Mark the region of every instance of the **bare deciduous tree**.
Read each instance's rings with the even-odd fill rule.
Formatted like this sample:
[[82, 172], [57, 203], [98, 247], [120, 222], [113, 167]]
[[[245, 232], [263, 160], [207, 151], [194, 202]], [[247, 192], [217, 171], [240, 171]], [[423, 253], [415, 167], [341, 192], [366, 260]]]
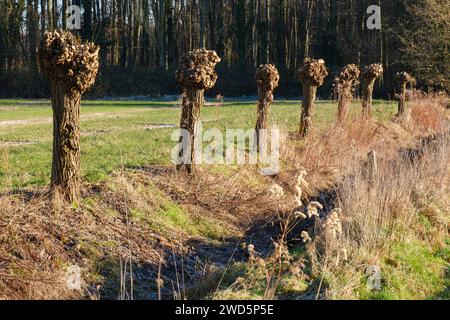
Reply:
[[303, 98], [301, 119], [300, 128], [300, 135], [305, 138], [312, 125], [312, 119], [317, 92], [317, 88], [323, 84], [324, 80], [328, 74], [327, 70], [325, 66], [325, 61], [322, 59], [318, 60], [307, 58], [304, 62], [302, 66], [299, 71], [299, 78], [303, 85]]
[[259, 151], [260, 134], [260, 130], [265, 129], [269, 129], [270, 106], [273, 101], [273, 93], [274, 89], [278, 87], [280, 78], [279, 73], [275, 66], [271, 64], [265, 64], [258, 67], [256, 74], [256, 79], [258, 87], [258, 96], [259, 96], [256, 128], [257, 146]]
[[373, 114], [372, 106], [373, 100], [373, 94], [374, 86], [376, 81], [383, 73], [383, 66], [380, 64], [372, 64], [364, 68], [362, 76], [363, 78], [363, 89], [362, 93], [363, 107], [363, 116], [367, 118], [371, 118]]
[[400, 117], [404, 117], [407, 113], [406, 103], [407, 93], [407, 87], [408, 83], [412, 80], [412, 76], [406, 72], [398, 72], [396, 76], [396, 80], [400, 90], [400, 92], [397, 97], [398, 99], [398, 112], [397, 116]]
[[340, 71], [335, 80], [335, 84], [337, 89], [339, 98], [338, 107], [338, 122], [344, 122], [348, 117], [348, 110], [350, 105], [353, 98], [353, 95], [359, 83], [360, 69], [354, 64], [349, 64]]
[[52, 193], [60, 199], [69, 202], [75, 202], [79, 200], [80, 192], [80, 103], [82, 94], [94, 84], [99, 65], [98, 55], [100, 49], [92, 43], [82, 43], [80, 39], [69, 32], [60, 30], [53, 32], [49, 32], [45, 34], [39, 49], [39, 58], [40, 66], [50, 82], [53, 113], [53, 155], [51, 185]]
[[[204, 91], [212, 88], [215, 84], [218, 77], [215, 71], [215, 67], [221, 60], [215, 51], [200, 49], [189, 52], [180, 59], [180, 64], [176, 74], [176, 78], [183, 88], [182, 114], [181, 117], [180, 128], [189, 131], [189, 141], [186, 143], [191, 147], [188, 149], [180, 150], [180, 155], [182, 159], [182, 164], [178, 165], [177, 170], [192, 173], [195, 167], [195, 155], [194, 148], [195, 144], [196, 124], [199, 117], [201, 108], [204, 104]], [[179, 141], [182, 142], [182, 136]]]

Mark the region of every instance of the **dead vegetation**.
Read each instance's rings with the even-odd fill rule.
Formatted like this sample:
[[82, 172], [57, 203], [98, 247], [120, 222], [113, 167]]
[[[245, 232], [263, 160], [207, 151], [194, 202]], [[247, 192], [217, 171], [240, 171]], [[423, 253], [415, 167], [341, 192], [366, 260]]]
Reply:
[[[445, 96], [434, 94], [411, 101], [411, 122], [382, 124], [361, 117], [345, 125], [331, 127], [323, 132], [311, 131], [304, 141], [287, 138], [281, 151], [282, 171], [275, 177], [261, 177], [254, 166], [210, 168], [199, 167], [196, 176], [178, 172], [170, 166], [153, 166], [125, 170], [113, 176], [108, 183], [83, 187], [83, 201], [76, 207], [66, 207], [58, 211], [51, 211], [42, 190], [30, 190], [14, 194], [1, 194], [0, 202], [0, 299], [85, 299], [114, 298], [155, 299], [160, 298], [227, 297], [240, 290], [249, 290], [262, 280], [263, 297], [269, 298], [280, 297], [280, 287], [288, 287], [293, 282], [310, 284], [304, 288], [304, 298], [336, 298], [350, 295], [360, 283], [360, 275], [368, 264], [377, 264], [389, 249], [390, 240], [419, 235], [427, 241], [439, 244], [448, 232], [448, 217], [439, 210], [432, 209], [436, 203], [447, 209], [449, 177], [448, 119], [444, 107], [447, 101]], [[68, 291], [66, 283], [66, 270], [69, 265], [78, 265], [82, 268], [83, 282], [81, 291]], [[416, 221], [418, 209], [426, 213], [441, 232], [427, 233]], [[367, 153], [375, 151], [379, 160], [375, 180], [368, 179]], [[232, 286], [224, 291], [218, 289], [227, 281], [227, 271], [235, 269], [240, 276], [232, 280]], [[250, 259], [250, 273], [242, 272], [234, 263]], [[304, 247], [303, 254], [295, 257], [291, 254], [292, 245]], [[345, 284], [339, 283], [339, 275], [355, 272]]]

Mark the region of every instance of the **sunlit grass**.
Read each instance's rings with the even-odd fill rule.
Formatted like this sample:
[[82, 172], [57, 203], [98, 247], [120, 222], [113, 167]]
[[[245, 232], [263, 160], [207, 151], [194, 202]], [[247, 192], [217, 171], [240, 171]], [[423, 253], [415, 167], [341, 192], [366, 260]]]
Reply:
[[[170, 163], [171, 150], [177, 144], [170, 139], [174, 128], [163, 128], [155, 129], [151, 126], [163, 125], [178, 126], [181, 109], [175, 107], [177, 101], [84, 101], [81, 108], [82, 154], [82, 174], [84, 179], [90, 182], [96, 182], [106, 179], [112, 171], [123, 166], [130, 167], [158, 163]], [[52, 111], [49, 101], [0, 100], [0, 149], [3, 159], [0, 169], [0, 189], [14, 189], [45, 185], [49, 180], [52, 151]], [[243, 102], [227, 102], [221, 107], [208, 106], [203, 108], [201, 116], [204, 129], [217, 128], [224, 131], [228, 128], [239, 129], [254, 129], [256, 115], [256, 102], [247, 101]], [[300, 114], [300, 101], [277, 101], [272, 108], [272, 125], [294, 132], [298, 129]], [[315, 123], [318, 129], [325, 129], [335, 121], [336, 103], [319, 101], [317, 105]], [[389, 119], [395, 110], [395, 104], [383, 102], [376, 102], [376, 116], [381, 120]], [[359, 103], [355, 103], [351, 111], [352, 115], [358, 115], [360, 108]], [[6, 144], [14, 142], [13, 146]]]

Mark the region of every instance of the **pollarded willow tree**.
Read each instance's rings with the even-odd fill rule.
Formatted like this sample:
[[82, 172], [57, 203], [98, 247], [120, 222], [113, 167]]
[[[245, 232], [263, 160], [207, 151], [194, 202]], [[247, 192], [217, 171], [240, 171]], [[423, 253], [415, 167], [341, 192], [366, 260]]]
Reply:
[[273, 93], [274, 89], [278, 87], [280, 78], [279, 73], [277, 69], [274, 65], [270, 64], [265, 64], [258, 67], [256, 74], [256, 80], [258, 87], [258, 97], [259, 95], [256, 128], [257, 147], [259, 151], [260, 137], [260, 130], [270, 129], [269, 128], [270, 107], [272, 103], [274, 98]]
[[196, 124], [199, 117], [201, 108], [204, 104], [204, 96], [205, 90], [211, 89], [216, 83], [218, 76], [215, 70], [215, 66], [222, 61], [215, 51], [199, 49], [190, 52], [181, 57], [179, 67], [176, 73], [176, 79], [183, 88], [182, 112], [180, 124], [180, 128], [186, 130], [189, 134], [187, 141], [183, 141], [183, 136], [180, 137], [180, 142], [183, 142], [179, 154], [182, 163], [177, 166], [178, 171], [183, 171], [188, 173], [192, 173], [195, 167], [195, 144]]
[[407, 87], [408, 83], [410, 83], [413, 78], [411, 75], [406, 72], [398, 72], [396, 76], [396, 80], [400, 90], [400, 92], [398, 95], [398, 112], [397, 116], [400, 117], [406, 116], [407, 114], [406, 100], [407, 94]]
[[359, 81], [360, 71], [357, 65], [353, 64], [349, 64], [340, 71], [335, 80], [336, 90], [337, 88], [339, 98], [338, 105], [338, 122], [343, 122], [347, 120], [348, 116], [349, 105], [350, 105], [354, 96], [356, 89], [360, 82]]
[[44, 35], [38, 51], [40, 67], [48, 79], [50, 84], [53, 113], [53, 155], [51, 181], [51, 191], [57, 198], [70, 203], [78, 201], [80, 196], [80, 103], [82, 94], [93, 86], [95, 81], [99, 65], [99, 47], [92, 43], [82, 43], [78, 37], [67, 31], [58, 30], [53, 32], [48, 32]]
[[373, 92], [375, 83], [378, 78], [383, 74], [384, 70], [382, 64], [371, 64], [370, 66], [366, 66], [363, 71], [362, 78], [363, 76], [363, 89], [362, 93], [363, 107], [363, 116], [370, 119], [373, 115], [373, 106], [372, 108], [373, 100]]
[[318, 60], [307, 58], [304, 62], [302, 66], [299, 71], [299, 78], [303, 85], [303, 93], [304, 99], [302, 105], [302, 110], [300, 128], [300, 134], [303, 138], [307, 135], [312, 125], [312, 119], [317, 92], [317, 88], [323, 85], [324, 80], [328, 74], [327, 70], [325, 66], [325, 61], [322, 59]]

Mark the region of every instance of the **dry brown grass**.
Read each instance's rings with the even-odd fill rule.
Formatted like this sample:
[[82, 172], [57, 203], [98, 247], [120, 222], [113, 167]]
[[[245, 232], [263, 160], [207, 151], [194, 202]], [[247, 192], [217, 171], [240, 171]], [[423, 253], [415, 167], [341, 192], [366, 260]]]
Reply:
[[[265, 283], [265, 298], [273, 298], [281, 293], [279, 285], [293, 279], [298, 282], [304, 279], [317, 279], [301, 296], [307, 298], [331, 298], [356, 297], [355, 293], [360, 287], [365, 268], [369, 265], [379, 265], [382, 258], [389, 254], [391, 245], [418, 238], [426, 244], [442, 246], [449, 233], [450, 217], [444, 213], [450, 209], [449, 197], [450, 191], [450, 129], [441, 98], [422, 98], [411, 101], [412, 116], [409, 122], [394, 122], [385, 125], [363, 119], [357, 119], [343, 127], [333, 127], [322, 133], [313, 133], [302, 143], [289, 139], [285, 142], [282, 154], [284, 168], [274, 180], [285, 190], [272, 219], [280, 222], [280, 234], [275, 244], [273, 253], [264, 258], [254, 254], [261, 249], [256, 245], [251, 247], [250, 258], [257, 262], [244, 282], [245, 292], [244, 297], [248, 295], [252, 287], [261, 287], [260, 281]], [[295, 183], [298, 172], [304, 167], [308, 173], [309, 187], [304, 189], [306, 198], [318, 195], [323, 207], [319, 206], [320, 218], [306, 214], [312, 205], [292, 207], [292, 199], [295, 193]], [[306, 251], [295, 260], [286, 252], [287, 245], [293, 241], [306, 243]], [[377, 173], [371, 174], [367, 159], [369, 151], [375, 151], [378, 160]], [[433, 225], [433, 232], [425, 230], [419, 219], [419, 212], [426, 215]], [[240, 296], [229, 288], [215, 296]], [[309, 264], [309, 275], [304, 274]]]
[[[99, 279], [95, 278], [99, 265], [106, 261], [118, 262], [128, 259], [131, 251], [133, 262], [158, 261], [160, 254], [158, 248], [162, 245], [172, 247], [176, 250], [176, 242], [172, 242], [152, 232], [152, 230], [132, 222], [129, 218], [130, 210], [136, 207], [136, 201], [143, 201], [133, 196], [136, 192], [124, 178], [120, 176], [113, 179], [117, 188], [112, 189], [105, 185], [98, 187], [85, 189], [84, 198], [89, 199], [76, 208], [71, 207], [52, 210], [50, 201], [46, 195], [33, 194], [30, 198], [26, 194], [10, 195], [1, 195], [0, 203], [0, 299], [62, 299], [83, 298], [96, 299], [100, 297]], [[71, 265], [81, 266], [84, 280], [81, 292], [68, 290], [66, 282], [66, 269]], [[151, 198], [147, 198], [147, 205], [152, 206]]]
[[[374, 124], [366, 123], [354, 131], [350, 128], [345, 135], [337, 136], [345, 139], [340, 141], [355, 142], [359, 147], [347, 149], [351, 155], [347, 155], [345, 166], [349, 171], [339, 179], [332, 191], [337, 195], [329, 210], [325, 210], [323, 219], [318, 220], [313, 230], [315, 236], [314, 240], [308, 247], [309, 260], [312, 264], [312, 272], [319, 278], [327, 277], [331, 274], [345, 276], [348, 282], [327, 284], [327, 288], [317, 288], [317, 297], [336, 298], [354, 296], [354, 291], [360, 286], [361, 276], [368, 265], [380, 265], [382, 259], [390, 254], [391, 246], [396, 243], [405, 243], [409, 240], [418, 238], [426, 244], [444, 246], [445, 240], [449, 233], [450, 219], [447, 213], [450, 209], [449, 195], [450, 191], [450, 127], [440, 100], [435, 98], [411, 102], [412, 116], [410, 123], [403, 123], [400, 129], [397, 124], [392, 124], [393, 128], [401, 133], [408, 143], [387, 141], [384, 133], [368, 135], [368, 139], [349, 139], [351, 133], [373, 133]], [[338, 237], [330, 237], [327, 231], [328, 213], [333, 207], [344, 209], [339, 221], [342, 225], [342, 234]], [[378, 157], [377, 171], [372, 180], [368, 162], [363, 160], [368, 150], [376, 150]], [[427, 231], [420, 221], [419, 213], [426, 215], [433, 225], [432, 232]], [[340, 162], [329, 153], [321, 151], [327, 160], [323, 162], [330, 166]], [[418, 141], [413, 148], [409, 147], [413, 141]], [[445, 210], [436, 210], [436, 205]], [[345, 170], [340, 169], [338, 173], [343, 174]], [[343, 251], [347, 259], [342, 260]]]
[[[181, 274], [173, 274], [174, 263], [191, 275], [191, 284], [200, 278], [212, 274], [215, 279], [210, 286], [214, 287], [221, 278], [217, 276], [217, 268], [196, 259], [199, 250], [208, 250], [215, 262], [227, 265], [235, 251], [235, 243], [250, 241], [264, 257], [286, 258], [285, 248], [294, 229], [291, 224], [277, 223], [284, 217], [290, 217], [298, 211], [293, 205], [296, 195], [297, 178], [303, 167], [307, 170], [309, 187], [302, 188], [302, 200], [325, 193], [337, 195], [336, 199], [322, 197], [324, 209], [320, 211], [322, 218], [306, 225], [312, 240], [308, 250], [315, 272], [332, 272], [342, 267], [344, 250], [350, 260], [344, 266], [350, 270], [370, 262], [376, 263], [391, 239], [408, 236], [408, 232], [398, 232], [398, 228], [419, 232], [414, 217], [418, 209], [424, 211], [434, 223], [443, 225], [442, 232], [446, 234], [444, 219], [432, 206], [437, 200], [448, 199], [449, 167], [448, 113], [443, 108], [447, 100], [440, 96], [411, 101], [412, 115], [410, 123], [395, 123], [383, 124], [359, 118], [348, 123], [330, 128], [324, 132], [312, 132], [303, 142], [286, 137], [281, 151], [282, 163], [280, 175], [261, 178], [257, 168], [251, 166], [231, 167], [199, 167], [196, 177], [180, 173], [170, 166], [157, 166], [125, 171], [111, 177], [108, 183], [84, 187], [82, 204], [76, 208], [49, 209], [51, 205], [41, 189], [32, 194], [1, 194], [0, 199], [0, 299], [68, 299], [114, 297], [120, 290], [119, 284], [105, 295], [105, 279], [100, 279], [100, 265], [111, 263], [116, 266], [125, 261], [148, 267], [144, 276], [136, 271], [138, 281], [152, 282], [155, 290], [158, 268], [162, 263], [163, 297], [169, 296], [180, 282]], [[164, 200], [177, 205], [187, 214], [189, 220], [179, 228], [165, 224], [158, 225], [158, 212]], [[339, 206], [343, 211], [340, 220], [343, 230], [337, 245], [323, 242], [327, 213]], [[77, 264], [83, 269], [83, 292], [68, 291], [65, 282], [65, 271], [69, 264]], [[367, 153], [374, 150], [379, 156], [379, 173], [371, 185], [367, 178]], [[213, 237], [193, 233], [191, 222], [201, 218], [206, 225], [216, 227]], [[221, 246], [203, 248], [192, 245], [193, 240], [217, 241], [226, 246], [229, 236], [235, 241], [223, 251], [211, 252]], [[268, 191], [275, 182], [284, 188], [285, 197], [275, 200]], [[276, 286], [283, 280], [275, 276], [269, 282], [267, 297], [276, 296]], [[274, 247], [271, 237], [279, 240], [278, 253], [271, 254], [267, 251]], [[432, 237], [423, 232], [424, 240], [439, 242], [443, 235]], [[282, 225], [274, 230], [285, 232], [280, 236], [265, 227]], [[355, 278], [341, 292], [352, 289], [359, 279]], [[131, 280], [119, 270], [123, 282]], [[340, 262], [336, 263], [336, 253], [341, 253]], [[302, 259], [294, 262], [303, 265]]]

